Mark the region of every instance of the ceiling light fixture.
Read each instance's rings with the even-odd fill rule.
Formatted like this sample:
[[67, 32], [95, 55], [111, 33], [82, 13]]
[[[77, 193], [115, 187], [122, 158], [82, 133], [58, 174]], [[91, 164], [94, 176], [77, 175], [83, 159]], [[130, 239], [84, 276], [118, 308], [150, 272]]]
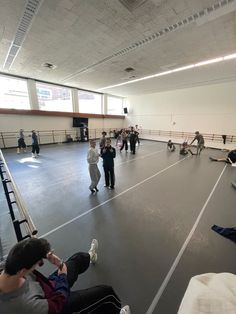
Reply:
[[104, 87], [99, 89], [99, 91], [116, 87], [122, 86], [133, 83], [137, 83], [136, 82], [145, 80], [170, 74], [178, 72], [183, 71], [196, 67], [198, 67], [211, 64], [229, 60], [234, 59], [236, 58], [236, 53], [222, 57], [212, 59], [204, 61], [198, 63], [185, 66], [181, 67], [171, 70], [154, 74], [137, 79], [122, 83], [108, 86]]

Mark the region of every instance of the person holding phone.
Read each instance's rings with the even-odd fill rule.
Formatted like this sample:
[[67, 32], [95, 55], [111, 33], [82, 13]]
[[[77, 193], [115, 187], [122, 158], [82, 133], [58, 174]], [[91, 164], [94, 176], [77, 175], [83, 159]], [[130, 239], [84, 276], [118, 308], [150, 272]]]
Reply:
[[[71, 314], [75, 312], [83, 313], [124, 314], [130, 314], [130, 308], [127, 306], [121, 309], [121, 303], [119, 298], [111, 286], [101, 285], [82, 290], [70, 291], [70, 289], [76, 281], [79, 275], [87, 270], [91, 262], [94, 263], [97, 261], [97, 253], [98, 243], [96, 239], [92, 241], [90, 249], [88, 253], [82, 252], [76, 253], [64, 262], [52, 251], [49, 242], [45, 239], [29, 238], [18, 243], [11, 249], [8, 255], [3, 269], [0, 273], [0, 304], [1, 314], [10, 314], [14, 313], [25, 314]], [[42, 266], [46, 259], [57, 268], [48, 278], [35, 269], [38, 266]]]
[[103, 160], [103, 165], [105, 176], [105, 187], [109, 187], [109, 189], [114, 189], [115, 180], [114, 167], [114, 159], [116, 156], [116, 152], [115, 148], [111, 146], [111, 140], [108, 138], [107, 138], [105, 143], [105, 147], [101, 149], [101, 154], [100, 154]]

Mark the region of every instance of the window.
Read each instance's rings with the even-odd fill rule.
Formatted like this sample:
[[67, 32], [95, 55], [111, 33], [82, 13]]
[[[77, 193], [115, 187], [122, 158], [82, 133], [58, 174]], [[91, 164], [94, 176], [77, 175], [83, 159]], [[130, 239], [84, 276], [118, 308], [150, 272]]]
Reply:
[[116, 115], [122, 115], [123, 113], [123, 98], [111, 96], [108, 96], [107, 99], [107, 114]]
[[100, 94], [84, 91], [78, 91], [79, 103], [79, 112], [82, 113], [88, 113], [101, 114], [102, 112], [102, 95]]
[[0, 108], [24, 109], [30, 109], [30, 105], [27, 86], [27, 81], [22, 79], [8, 77], [6, 76], [0, 76]]
[[73, 112], [72, 100], [71, 91], [69, 88], [48, 84], [36, 82], [36, 86], [39, 105], [39, 110], [51, 111]]

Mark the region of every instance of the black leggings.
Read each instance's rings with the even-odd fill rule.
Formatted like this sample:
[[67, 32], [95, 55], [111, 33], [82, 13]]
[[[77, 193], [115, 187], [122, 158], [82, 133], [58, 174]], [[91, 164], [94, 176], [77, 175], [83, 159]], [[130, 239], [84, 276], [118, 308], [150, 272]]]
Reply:
[[40, 149], [38, 144], [32, 144], [32, 153], [35, 154], [35, 151], [38, 155], [40, 150]]
[[[71, 291], [66, 308], [63, 310], [62, 314], [70, 314], [75, 313], [80, 314], [119, 314], [121, 307], [121, 303], [119, 298], [114, 291], [112, 287], [104, 285], [99, 285], [86, 289], [74, 291]], [[90, 255], [87, 253], [82, 253], [80, 252], [75, 254], [66, 261], [67, 269], [67, 275], [69, 286], [72, 287], [78, 277], [78, 275], [84, 272], [88, 269], [90, 262]]]

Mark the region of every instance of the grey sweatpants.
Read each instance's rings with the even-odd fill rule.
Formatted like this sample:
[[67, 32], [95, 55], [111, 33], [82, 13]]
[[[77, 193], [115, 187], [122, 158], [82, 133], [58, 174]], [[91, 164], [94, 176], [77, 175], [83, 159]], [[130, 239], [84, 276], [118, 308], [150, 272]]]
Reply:
[[101, 175], [101, 174], [98, 168], [97, 164], [90, 164], [89, 166], [89, 170], [91, 181], [90, 187], [88, 188], [93, 189], [98, 185]]

